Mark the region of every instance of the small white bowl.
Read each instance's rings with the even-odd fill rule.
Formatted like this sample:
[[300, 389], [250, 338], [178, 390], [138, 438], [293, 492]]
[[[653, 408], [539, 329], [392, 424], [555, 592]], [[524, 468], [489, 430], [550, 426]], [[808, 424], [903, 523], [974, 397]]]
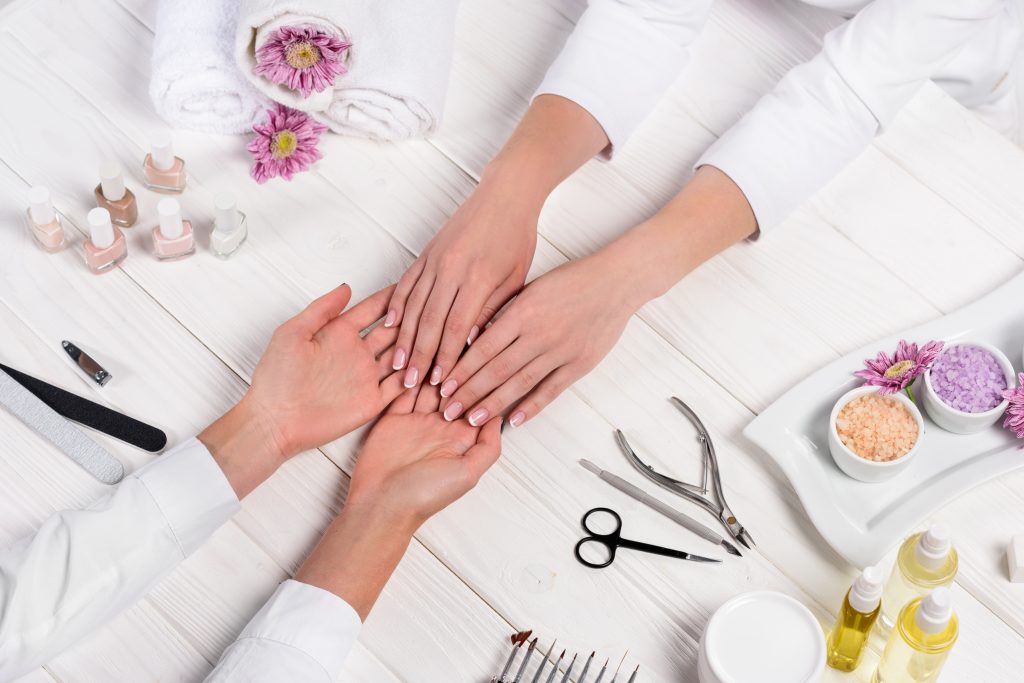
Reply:
[[873, 483], [888, 480], [906, 468], [919, 449], [924, 436], [924, 421], [920, 411], [902, 392], [887, 396], [902, 403], [913, 417], [918, 427], [917, 439], [910, 451], [896, 459], [888, 461], [872, 461], [859, 456], [841, 442], [836, 427], [837, 417], [842, 407], [854, 399], [867, 394], [878, 393], [878, 387], [862, 386], [847, 392], [837, 401], [830, 415], [828, 439], [830, 451], [834, 461], [841, 470], [851, 477], [860, 481]]
[[[924, 387], [922, 399], [926, 411], [931, 419], [940, 427], [948, 431], [959, 434], [968, 434], [980, 431], [994, 424], [1004, 414], [1009, 402], [1004, 400], [994, 408], [980, 413], [968, 413], [960, 411], [944, 403], [931, 385], [931, 368], [923, 374]], [[1004, 371], [1008, 388], [1014, 388], [1016, 384], [1016, 375], [1012, 366], [1006, 355], [992, 345], [982, 342], [966, 341], [948, 345], [943, 352], [951, 348], [962, 346], [971, 346], [982, 349], [993, 356]]]

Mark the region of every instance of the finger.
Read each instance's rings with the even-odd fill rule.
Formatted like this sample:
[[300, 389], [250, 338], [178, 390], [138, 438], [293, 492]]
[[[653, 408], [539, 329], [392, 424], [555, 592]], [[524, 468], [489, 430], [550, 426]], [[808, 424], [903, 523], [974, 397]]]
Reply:
[[585, 373], [570, 365], [564, 365], [549, 375], [521, 402], [516, 406], [509, 418], [509, 424], [513, 427], [518, 427], [534, 417]]
[[[442, 333], [457, 293], [456, 286], [436, 280], [418, 321], [414, 346], [410, 356], [405, 382], [405, 386], [411, 386], [426, 378], [426, 374], [431, 372], [432, 362], [435, 356]], [[431, 384], [436, 385], [439, 381], [435, 381], [431, 374]]]
[[351, 299], [351, 289], [347, 284], [343, 284], [323, 295], [312, 302], [301, 312], [286, 323], [291, 330], [310, 338], [328, 323], [340, 314]]
[[391, 285], [378, 291], [364, 299], [342, 315], [344, 319], [358, 329], [363, 330], [369, 327], [383, 316], [392, 293], [396, 285]]
[[[387, 349], [392, 346], [397, 339], [399, 331], [398, 328], [386, 328], [382, 325], [378, 325], [365, 336], [364, 340], [368, 347], [375, 357], [379, 356]], [[387, 360], [391, 360], [390, 354]]]
[[399, 280], [391, 297], [387, 313], [383, 325], [388, 328], [394, 327], [402, 321], [407, 300], [409, 296], [424, 270], [426, 261], [422, 256], [413, 262]]
[[508, 280], [486, 300], [467, 336], [467, 344], [471, 345], [482, 330], [486, 329], [487, 324], [494, 320], [499, 312], [522, 288], [521, 284], [513, 280]]
[[407, 367], [408, 353], [412, 348], [415, 339], [420, 317], [435, 282], [433, 273], [425, 275], [418, 281], [406, 304], [393, 361], [393, 366], [397, 371]]
[[435, 366], [431, 372], [430, 384], [439, 384], [450, 375], [458, 359], [468, 344], [472, 328], [481, 308], [486, 303], [486, 292], [473, 292], [463, 288], [458, 292], [444, 326]]
[[471, 474], [471, 479], [475, 485], [483, 475], [498, 459], [501, 453], [501, 418], [493, 418], [480, 431], [475, 445], [469, 449], [463, 457], [462, 461]]
[[437, 412], [439, 407], [440, 399], [438, 388], [425, 385], [420, 385], [419, 392], [414, 412], [419, 413], [428, 414]]
[[[450, 421], [458, 418], [468, 407], [477, 406], [480, 400], [497, 389], [532, 362], [539, 354], [532, 349], [529, 343], [521, 338], [493, 358], [460, 387], [446, 406], [443, 413], [446, 420]], [[486, 422], [493, 414], [480, 407], [476, 407], [466, 414], [471, 425], [478, 426]]]
[[[517, 336], [517, 327], [512, 319], [503, 319], [490, 326], [476, 343], [468, 349], [461, 359], [457, 361], [456, 366], [441, 386], [441, 398], [449, 398], [453, 397], [458, 388], [490, 361], [514, 342]], [[450, 406], [450, 401], [446, 407]]]
[[396, 373], [392, 366], [391, 355], [386, 349], [376, 361], [377, 377], [379, 384], [391, 375]]
[[394, 373], [380, 384], [381, 395], [384, 405], [390, 404], [406, 390], [402, 385], [401, 377], [398, 373]]
[[392, 415], [404, 415], [413, 413], [417, 400], [418, 388], [403, 389], [402, 393], [394, 400], [389, 404], [385, 412]]
[[[550, 374], [562, 364], [545, 353], [531, 361], [481, 400], [475, 403], [464, 402], [464, 405], [473, 406], [465, 411], [471, 418], [471, 423], [480, 424], [491, 416], [500, 415], [535, 388]], [[467, 390], [471, 389], [476, 377], [484, 373], [479, 373], [464, 386]]]

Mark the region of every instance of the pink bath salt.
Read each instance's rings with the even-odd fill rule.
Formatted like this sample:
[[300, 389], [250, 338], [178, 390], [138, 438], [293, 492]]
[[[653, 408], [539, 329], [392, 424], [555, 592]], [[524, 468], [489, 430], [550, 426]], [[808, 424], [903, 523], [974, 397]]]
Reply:
[[836, 418], [836, 431], [842, 443], [858, 456], [868, 460], [882, 462], [894, 460], [903, 456], [912, 449], [918, 438], [918, 423], [905, 405], [897, 399], [876, 394], [865, 394], [850, 401], [841, 408]]

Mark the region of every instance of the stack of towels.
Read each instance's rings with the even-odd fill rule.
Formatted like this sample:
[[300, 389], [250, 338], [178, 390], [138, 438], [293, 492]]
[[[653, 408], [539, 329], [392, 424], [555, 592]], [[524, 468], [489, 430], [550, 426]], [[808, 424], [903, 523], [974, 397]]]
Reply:
[[[396, 140], [426, 136], [438, 127], [445, 99], [452, 57], [457, 0], [159, 0], [150, 93], [158, 112], [172, 125], [206, 132], [232, 134], [249, 132], [273, 101], [307, 113], [337, 133], [382, 140]], [[311, 49], [307, 43], [288, 43], [288, 64], [312, 64], [309, 74], [326, 55], [341, 63], [326, 72], [329, 82], [317, 81], [321, 91], [309, 89], [307, 80], [280, 83], [282, 76], [273, 79], [273, 69], [257, 68], [271, 49], [281, 45], [281, 37], [304, 34], [317, 36]]]

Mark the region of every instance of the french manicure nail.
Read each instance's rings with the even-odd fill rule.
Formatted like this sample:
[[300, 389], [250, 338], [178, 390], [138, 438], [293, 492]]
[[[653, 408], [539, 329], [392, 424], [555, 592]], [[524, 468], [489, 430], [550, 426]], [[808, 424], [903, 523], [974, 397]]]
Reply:
[[445, 398], [452, 396], [457, 388], [458, 384], [455, 379], [449, 379], [442, 385], [440, 391], [440, 395]]
[[393, 370], [401, 370], [405, 366], [406, 360], [406, 352], [402, 349], [397, 349], [395, 352], [393, 362]]
[[442, 368], [439, 366], [435, 366], [431, 374], [430, 380], [430, 384], [433, 386], [437, 386], [440, 382], [442, 374]]
[[387, 314], [383, 323], [385, 328], [390, 328], [396, 323], [397, 319], [397, 313], [394, 309], [390, 309]]
[[471, 425], [475, 427], [485, 422], [489, 415], [489, 412], [484, 408], [479, 408], [469, 416], [468, 420]]
[[480, 331], [480, 327], [476, 325], [471, 328], [469, 335], [467, 339], [467, 345], [471, 345], [475, 341], [478, 336]]
[[463, 407], [460, 402], [452, 402], [445, 410], [443, 414], [445, 420], [450, 422], [455, 419], [461, 414]]
[[513, 427], [517, 427], [521, 425], [525, 422], [526, 416], [523, 411], [518, 411], [512, 415], [508, 423]]
[[412, 388], [418, 385], [418, 369], [414, 368], [411, 368], [406, 372], [403, 384], [404, 384], [405, 388]]

